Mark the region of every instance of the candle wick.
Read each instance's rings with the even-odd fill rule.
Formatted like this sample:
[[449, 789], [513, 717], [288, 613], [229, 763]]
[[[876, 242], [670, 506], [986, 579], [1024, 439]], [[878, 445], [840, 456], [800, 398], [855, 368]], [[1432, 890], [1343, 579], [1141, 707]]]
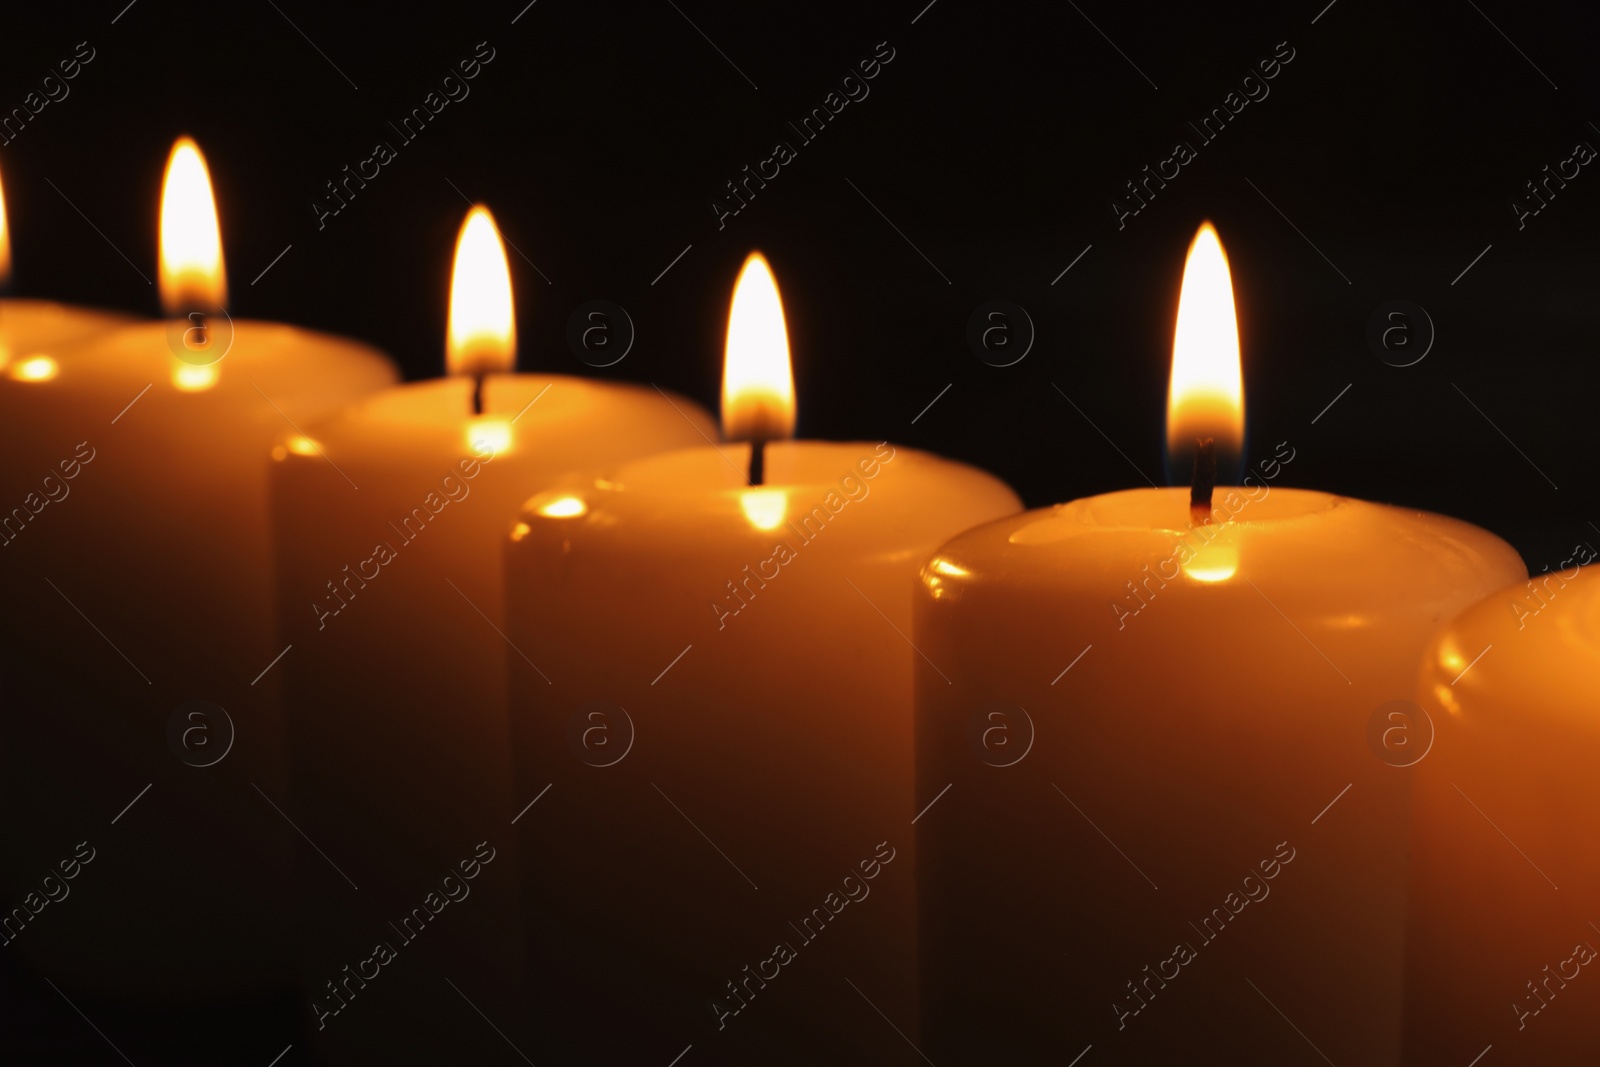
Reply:
[[1210, 524], [1211, 520], [1212, 499], [1217, 475], [1217, 468], [1214, 439], [1210, 436], [1196, 439], [1196, 450], [1194, 458], [1190, 502], [1192, 521], [1197, 525]]
[[764, 484], [765, 451], [766, 441], [761, 438], [756, 438], [751, 441], [748, 481], [752, 486], [760, 486]]
[[474, 385], [472, 395], [472, 409], [474, 415], [482, 415], [484, 410], [484, 400], [483, 395], [485, 376], [481, 371], [474, 375]]

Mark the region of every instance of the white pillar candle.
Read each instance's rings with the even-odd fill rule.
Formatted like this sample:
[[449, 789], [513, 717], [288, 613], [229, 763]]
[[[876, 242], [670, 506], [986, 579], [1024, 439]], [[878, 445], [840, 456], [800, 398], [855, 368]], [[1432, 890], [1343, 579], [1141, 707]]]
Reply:
[[1426, 650], [1417, 700], [1435, 730], [1432, 749], [1418, 765], [1408, 923], [1406, 1002], [1408, 1062], [1468, 1062], [1493, 1045], [1484, 1062], [1581, 1063], [1593, 1059], [1600, 992], [1600, 907], [1600, 859], [1593, 844], [1600, 829], [1600, 791], [1594, 773], [1600, 742], [1595, 702], [1600, 680], [1600, 575], [1594, 546], [1580, 543], [1558, 567], [1494, 594], [1453, 621]]
[[[1412, 692], [1416, 658], [1434, 626], [1477, 597], [1525, 573], [1516, 552], [1490, 533], [1448, 518], [1273, 485], [1297, 453], [1287, 441], [1193, 517], [1187, 489], [1141, 489], [1099, 496], [993, 523], [955, 538], [924, 569], [915, 615], [919, 802], [935, 804], [918, 823], [928, 1055], [936, 1062], [983, 1057], [1072, 1059], [1089, 1046], [1108, 1062], [1289, 1061], [1315, 1047], [1335, 1063], [1398, 1064], [1407, 777], [1368, 749], [1368, 723], [1381, 704]], [[1230, 285], [1220, 243], [1207, 225], [1192, 245], [1178, 315], [1171, 416], [1174, 445], [1212, 436], [1215, 455], [1239, 451], [1243, 402]]]
[[[41, 300], [8, 298], [0, 300], [0, 373], [19, 381], [47, 381], [58, 372], [57, 351], [95, 334], [130, 322], [132, 316]], [[3, 183], [0, 183], [0, 291], [6, 291], [11, 284], [12, 264], [10, 233]], [[17, 454], [10, 435], [27, 430], [26, 402], [17, 411], [0, 411], [0, 454], [11, 457]], [[23, 390], [11, 395], [27, 401], [31, 391]], [[0, 533], [0, 545], [6, 542]]]
[[19, 381], [47, 381], [59, 371], [59, 351], [69, 348], [98, 333], [129, 324], [133, 317], [124, 314], [78, 307], [50, 301], [12, 298], [0, 301], [0, 373]]
[[[307, 424], [396, 378], [391, 363], [367, 346], [279, 324], [230, 320], [212, 310], [226, 302], [215, 212], [203, 161], [187, 139], [173, 149], [163, 196], [161, 289], [170, 322], [123, 326], [62, 352], [52, 377], [0, 377], [0, 410], [16, 413], [15, 450], [0, 470], [0, 522], [9, 525], [3, 593], [20, 620], [5, 672], [17, 698], [7, 710], [0, 778], [9, 809], [29, 814], [12, 822], [8, 850], [31, 866], [52, 864], [85, 839], [97, 856], [68, 899], [39, 913], [12, 945], [65, 987], [108, 997], [193, 999], [267, 987], [287, 976], [284, 868], [301, 838], [273, 805], [284, 798], [281, 727], [264, 669], [278, 652], [272, 615], [267, 494], [268, 451], [291, 425]], [[227, 713], [192, 719], [179, 710], [190, 700], [210, 701]], [[183, 314], [195, 306], [207, 307], [203, 333]]]
[[[472, 1014], [442, 975], [521, 1045], [517, 916], [512, 821], [527, 800], [512, 790], [506, 710], [506, 662], [534, 652], [507, 642], [503, 603], [502, 548], [521, 503], [570, 468], [618, 463], [702, 440], [713, 424], [699, 406], [651, 388], [511, 371], [515, 357], [511, 291], [505, 253], [487, 210], [475, 207], [462, 227], [453, 274], [446, 378], [380, 391], [278, 448], [273, 495], [284, 677], [293, 739], [295, 818], [326, 855], [305, 851], [304, 923], [312, 933], [302, 959], [303, 1013], [314, 1042], [332, 1058], [386, 1055], [436, 1061], [492, 1059], [506, 1051], [494, 1031], [482, 1025], [438, 1026], [440, 1000]], [[495, 857], [470, 882], [457, 867], [482, 842]], [[377, 942], [387, 943], [401, 963], [363, 966]], [[481, 375], [481, 414], [474, 411], [475, 384]], [[466, 894], [452, 902], [443, 880]], [[423, 904], [432, 891], [438, 913]]]
[[[513, 727], [521, 797], [541, 799], [519, 821], [537, 1030], [545, 1057], [598, 1064], [674, 1055], [688, 1045], [720, 1061], [774, 1064], [915, 1059], [899, 1032], [915, 1035], [915, 925], [909, 611], [917, 564], [949, 534], [1019, 507], [1008, 487], [976, 469], [891, 444], [775, 440], [765, 447], [763, 484], [749, 484], [750, 445], [703, 446], [614, 467], [531, 499], [512, 537], [508, 577], [509, 638], [533, 663], [512, 657]], [[745, 384], [723, 400], [728, 437], [786, 437], [795, 422], [787, 347], [776, 287], [763, 259], [750, 258], [730, 311], [726, 380]]]

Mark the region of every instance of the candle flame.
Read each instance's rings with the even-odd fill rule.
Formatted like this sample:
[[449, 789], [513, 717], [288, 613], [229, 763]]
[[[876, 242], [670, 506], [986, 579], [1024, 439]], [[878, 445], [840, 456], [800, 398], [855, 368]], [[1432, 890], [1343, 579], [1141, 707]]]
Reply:
[[227, 286], [214, 193], [205, 160], [193, 139], [181, 136], [173, 146], [165, 172], [160, 209], [160, 296], [164, 314], [179, 317], [196, 308], [220, 308], [227, 301]]
[[0, 183], [0, 287], [4, 287], [10, 280], [11, 268], [11, 256], [9, 230], [5, 202], [3, 183]]
[[[1169, 388], [1167, 424], [1168, 455], [1192, 457], [1197, 439], [1214, 438], [1218, 458], [1218, 477], [1224, 484], [1234, 476], [1237, 457], [1243, 448], [1244, 404], [1240, 350], [1233, 290], [1227, 258], [1215, 228], [1209, 221], [1202, 224], [1188, 250], [1177, 312]], [[1174, 463], [1173, 476], [1187, 481], [1190, 471]]]
[[783, 309], [777, 283], [765, 258], [755, 251], [746, 259], [735, 286], [729, 312], [723, 377], [722, 418], [724, 437], [729, 440], [773, 440], [793, 437], [796, 411], [793, 374]]
[[451, 285], [446, 353], [447, 374], [472, 376], [512, 370], [515, 362], [516, 341], [515, 320], [508, 260], [499, 233], [488, 208], [474, 204], [463, 222], [456, 245]]

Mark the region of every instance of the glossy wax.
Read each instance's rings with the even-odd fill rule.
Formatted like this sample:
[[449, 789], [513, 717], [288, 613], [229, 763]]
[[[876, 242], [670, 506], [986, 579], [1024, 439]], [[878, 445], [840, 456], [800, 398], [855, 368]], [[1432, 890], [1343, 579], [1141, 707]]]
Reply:
[[[536, 664], [511, 659], [515, 758], [523, 796], [550, 790], [519, 822], [535, 1005], [548, 1048], [568, 1062], [602, 1064], [692, 1042], [719, 1063], [899, 1062], [916, 1056], [893, 1027], [915, 1037], [914, 882], [910, 610], [917, 567], [935, 546], [961, 529], [1017, 510], [1016, 496], [993, 476], [935, 456], [888, 444], [797, 441], [767, 445], [765, 485], [746, 485], [749, 446], [697, 447], [624, 466], [529, 500], [509, 548], [509, 639]], [[627, 1028], [603, 1023], [621, 1002], [630, 1005]], [[860, 992], [895, 1022], [888, 1027]]]
[[[304, 425], [305, 435], [286, 435], [275, 452], [272, 489], [280, 647], [294, 646], [280, 666], [286, 690], [296, 807], [317, 824], [318, 843], [361, 888], [358, 894], [322, 856], [305, 853], [302, 976], [313, 1043], [329, 1057], [491, 1061], [505, 1050], [493, 1028], [439, 1027], [434, 1012], [446, 973], [520, 1046], [531, 1037], [523, 1027], [530, 1006], [521, 991], [513, 820], [533, 796], [512, 787], [506, 696], [507, 661], [537, 662], [558, 677], [567, 669], [538, 646], [506, 641], [502, 556], [521, 503], [571, 468], [614, 465], [705, 440], [715, 424], [697, 404], [652, 388], [532, 373], [491, 375], [484, 381], [482, 415], [472, 413], [473, 380], [462, 377], [412, 383], [374, 394], [332, 419]], [[357, 1001], [329, 992], [344, 966], [383, 973]], [[496, 857], [468, 882], [457, 865], [482, 843]], [[439, 893], [437, 918], [402, 923], [431, 891]], [[380, 939], [397, 953], [394, 964], [367, 963]], [[442, 893], [452, 888], [470, 894], [455, 903]]]
[[[280, 324], [239, 320], [221, 361], [200, 369], [177, 358], [184, 322], [127, 325], [60, 349], [49, 375], [0, 377], [0, 410], [14, 413], [15, 450], [0, 469], [0, 508], [11, 522], [0, 583], [21, 622], [4, 671], [18, 698], [7, 712], [0, 779], [10, 806], [31, 813], [14, 828], [17, 879], [88, 840], [99, 856], [73, 887], [86, 903], [45, 914], [14, 944], [64, 989], [117, 998], [190, 1001], [267, 988], [286, 979], [287, 869], [299, 837], [279, 810], [285, 788], [281, 723], [269, 666], [280, 653], [273, 617], [267, 481], [270, 448], [292, 426], [311, 422], [397, 377], [390, 361], [366, 345]], [[193, 720], [182, 708], [195, 699], [223, 709]]]
[[1175, 1062], [1226, 1055], [1248, 1062], [1280, 1062], [1287, 1036], [1267, 997], [1336, 1062], [1398, 1063], [1408, 776], [1368, 748], [1368, 721], [1381, 704], [1412, 692], [1416, 658], [1432, 630], [1482, 593], [1526, 573], [1514, 550], [1488, 532], [1442, 516], [1254, 482], [1250, 488], [1217, 487], [1211, 525], [1192, 527], [1188, 489], [1133, 490], [1085, 499], [979, 527], [943, 546], [924, 570], [915, 606], [918, 791], [922, 804], [947, 794], [918, 822], [926, 1053], [937, 1062], [1000, 1042], [1022, 1063], [1054, 1062], [1091, 1044], [1112, 1063]]
[[1442, 631], [1424, 654], [1417, 698], [1436, 730], [1432, 751], [1418, 767], [1409, 911], [1406, 998], [1408, 1063], [1467, 1062], [1491, 1043], [1532, 1063], [1579, 1063], [1593, 1057], [1600, 1004], [1600, 930], [1600, 855], [1592, 845], [1600, 831], [1600, 789], [1593, 770], [1600, 755], [1600, 568], [1578, 565], [1595, 559], [1595, 549], [1584, 543], [1559, 566], [1490, 595]]

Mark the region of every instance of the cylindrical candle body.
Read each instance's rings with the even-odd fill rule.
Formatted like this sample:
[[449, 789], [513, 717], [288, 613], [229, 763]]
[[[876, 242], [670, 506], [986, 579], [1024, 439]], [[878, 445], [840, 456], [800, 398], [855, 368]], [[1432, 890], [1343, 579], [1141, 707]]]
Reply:
[[1369, 718], [1383, 703], [1411, 692], [1417, 655], [1431, 630], [1477, 596], [1525, 572], [1513, 549], [1488, 533], [1452, 519], [1269, 485], [1259, 477], [1250, 489], [1217, 488], [1217, 522], [1190, 529], [1188, 490], [1137, 490], [1081, 500], [975, 529], [941, 548], [924, 570], [912, 637], [928, 658], [917, 663], [918, 797], [936, 804], [918, 822], [927, 1053], [935, 1061], [1003, 1054], [1008, 1064], [1062, 1063], [1092, 1044], [1097, 1063], [1210, 1062], [1283, 1063], [1302, 1042], [1285, 1017], [1336, 1063], [1396, 1064], [1398, 1055], [1407, 772], [1383, 763], [1367, 745]]
[[1594, 769], [1600, 757], [1600, 568], [1578, 566], [1596, 559], [1596, 549], [1583, 543], [1559, 567], [1491, 596], [1445, 628], [1426, 652], [1417, 700], [1437, 731], [1431, 753], [1418, 765], [1408, 924], [1406, 999], [1408, 1065], [1467, 1063], [1491, 1045], [1504, 1061], [1549, 1064], [1593, 1063], [1600, 1045], [1600, 978], [1593, 975], [1600, 942], [1600, 790]]
[[19, 365], [34, 355], [51, 356], [97, 333], [129, 324], [131, 315], [32, 299], [0, 299], [0, 370], [14, 376], [29, 373]]
[[1002, 483], [974, 469], [890, 444], [774, 442], [766, 447], [764, 486], [747, 486], [748, 445], [702, 448], [658, 457], [530, 502], [510, 545], [509, 636], [539, 667], [512, 660], [513, 726], [521, 795], [543, 797], [519, 822], [535, 1009], [545, 1058], [599, 1065], [674, 1054], [692, 1043], [699, 1063], [897, 1062], [914, 1054], [895, 1028], [914, 1036], [914, 925], [909, 610], [917, 566], [931, 549], [956, 531], [1017, 509], [1017, 499]]
[[49, 380], [0, 379], [0, 408], [26, 411], [29, 431], [0, 473], [0, 507], [15, 536], [5, 546], [4, 595], [19, 619], [4, 671], [16, 702], [7, 709], [0, 781], [8, 810], [28, 812], [9, 831], [19, 890], [85, 841], [96, 857], [72, 886], [71, 899], [42, 911], [12, 948], [35, 959], [63, 988], [119, 998], [188, 999], [227, 995], [286, 979], [284, 907], [288, 858], [303, 842], [284, 817], [281, 730], [267, 667], [279, 652], [272, 618], [267, 493], [269, 447], [292, 425], [311, 421], [396, 378], [389, 361], [366, 346], [281, 325], [240, 321], [222, 362], [198, 368], [175, 357], [184, 324], [148, 323], [111, 331], [61, 354]]
[[472, 381], [461, 377], [411, 384], [375, 395], [280, 450], [273, 483], [282, 638], [292, 749], [293, 805], [323, 854], [303, 853], [304, 997], [298, 1006], [318, 1047], [337, 1063], [371, 1057], [432, 1062], [487, 1062], [507, 1053], [500, 1037], [473, 1014], [479, 1009], [520, 1046], [526, 1041], [515, 965], [519, 960], [512, 820], [529, 798], [513, 792], [506, 707], [507, 658], [539, 657], [534, 648], [507, 644], [503, 602], [503, 546], [522, 502], [569, 468], [614, 464], [703, 440], [715, 425], [698, 406], [651, 389], [524, 373], [486, 379], [482, 420], [472, 416]]
[[[81, 350], [85, 341], [97, 334], [126, 327], [133, 322], [132, 316], [46, 301], [10, 299], [0, 300], [0, 374], [18, 384], [0, 390], [0, 464], [29, 480], [52, 473], [59, 484], [61, 471], [52, 464], [45, 470], [25, 469], [30, 450], [40, 428], [40, 413], [34, 409], [46, 384], [59, 374], [62, 354]], [[37, 512], [24, 508], [29, 520], [7, 512], [0, 516], [0, 535], [0, 547], [9, 547]], [[35, 505], [42, 511], [52, 501], [43, 493]], [[13, 508], [22, 501], [7, 500], [3, 507]], [[16, 569], [0, 567], [0, 573]]]

